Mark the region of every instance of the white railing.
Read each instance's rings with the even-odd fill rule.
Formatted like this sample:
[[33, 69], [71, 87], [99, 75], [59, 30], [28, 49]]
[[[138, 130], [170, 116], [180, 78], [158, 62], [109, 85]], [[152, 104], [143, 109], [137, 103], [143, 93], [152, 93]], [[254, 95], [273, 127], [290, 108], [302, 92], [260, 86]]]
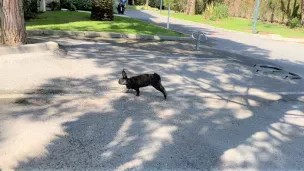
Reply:
[[195, 31], [197, 32], [193, 32], [191, 36], [193, 39], [197, 40], [196, 43], [196, 50], [199, 50], [200, 42], [203, 42], [208, 40], [207, 35], [204, 33], [200, 31]]

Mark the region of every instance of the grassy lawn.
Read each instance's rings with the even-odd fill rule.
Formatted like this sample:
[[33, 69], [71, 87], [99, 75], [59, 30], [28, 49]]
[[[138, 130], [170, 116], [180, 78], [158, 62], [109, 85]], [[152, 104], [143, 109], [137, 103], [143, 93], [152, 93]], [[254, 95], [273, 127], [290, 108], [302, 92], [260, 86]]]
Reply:
[[160, 9], [156, 8], [154, 8], [149, 6], [147, 7], [143, 5], [130, 5], [126, 6], [126, 9], [129, 10], [152, 10], [156, 11]]
[[[224, 20], [215, 21], [207, 20], [203, 19], [202, 15], [189, 16], [182, 13], [170, 13], [172, 17], [195, 22], [206, 24], [225, 29], [238, 31], [251, 33], [252, 31], [252, 20], [245, 19], [239, 18], [231, 18]], [[276, 34], [280, 35], [284, 37], [295, 38], [304, 38], [304, 29], [291, 29], [283, 25], [267, 23], [262, 22], [258, 22], [257, 25], [257, 31], [261, 34]], [[167, 15], [167, 13], [163, 12], [162, 15]]]
[[123, 17], [116, 17], [115, 15], [114, 21], [92, 21], [90, 18], [90, 13], [77, 12], [63, 11], [51, 11], [53, 12], [48, 11], [39, 15], [37, 19], [29, 20], [31, 21], [26, 22], [26, 26], [27, 30], [58, 30], [81, 31], [85, 31], [108, 32], [118, 33], [135, 34], [158, 35], [166, 36], [184, 36], [180, 34], [160, 27], [137, 20]]

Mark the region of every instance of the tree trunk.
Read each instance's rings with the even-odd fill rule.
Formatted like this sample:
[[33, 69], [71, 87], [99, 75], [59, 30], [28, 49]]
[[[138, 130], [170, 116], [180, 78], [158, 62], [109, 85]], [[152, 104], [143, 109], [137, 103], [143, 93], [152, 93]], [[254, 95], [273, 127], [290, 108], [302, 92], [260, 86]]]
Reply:
[[292, 0], [288, 0], [287, 9], [288, 20], [289, 18], [290, 20], [291, 15], [290, 14], [290, 1]]
[[302, 0], [302, 4], [301, 7], [302, 5], [301, 10], [302, 8], [301, 13], [301, 24], [304, 25], [304, 0]]
[[189, 11], [189, 15], [195, 15], [195, 10], [196, 0], [191, 0], [191, 3]]
[[196, 0], [188, 0], [187, 2], [186, 11], [185, 9], [185, 14], [190, 15], [195, 15], [195, 10]]
[[148, 7], [149, 5], [149, 0], [146, 0], [145, 7]]
[[23, 6], [23, 1], [21, 0], [0, 0], [0, 23], [1, 39], [0, 43], [7, 45], [17, 45], [21, 44], [26, 43], [26, 33], [24, 17]]

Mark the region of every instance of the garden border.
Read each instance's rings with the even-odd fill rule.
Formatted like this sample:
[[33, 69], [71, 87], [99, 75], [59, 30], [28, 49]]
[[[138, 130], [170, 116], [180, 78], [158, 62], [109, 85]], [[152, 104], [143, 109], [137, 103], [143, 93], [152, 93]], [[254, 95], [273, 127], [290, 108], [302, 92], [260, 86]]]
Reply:
[[167, 36], [165, 36], [147, 35], [133, 34], [113, 33], [109, 32], [101, 32], [81, 31], [72, 31], [54, 30], [28, 30], [27, 32], [29, 36], [36, 36], [51, 35], [70, 36], [79, 36], [91, 38], [101, 37], [104, 38], [123, 38], [127, 39], [146, 40], [151, 40], [170, 41], [177, 41], [188, 40], [192, 40], [192, 38], [188, 37]]

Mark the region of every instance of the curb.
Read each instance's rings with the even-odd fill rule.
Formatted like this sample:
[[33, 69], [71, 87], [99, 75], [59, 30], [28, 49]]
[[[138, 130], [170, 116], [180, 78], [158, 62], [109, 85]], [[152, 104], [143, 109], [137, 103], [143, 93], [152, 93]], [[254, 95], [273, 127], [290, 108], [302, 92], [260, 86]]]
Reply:
[[1, 52], [0, 56], [3, 55], [14, 54], [25, 53], [29, 53], [45, 51], [52, 51], [58, 49], [59, 47], [58, 43], [50, 41], [48, 42], [43, 41], [43, 39], [33, 39], [29, 41], [36, 42], [43, 42], [45, 43], [40, 43], [30, 44], [14, 46], [6, 47], [0, 47], [0, 52]]
[[29, 36], [35, 36], [50, 35], [69, 36], [79, 36], [91, 38], [101, 37], [104, 38], [122, 38], [138, 40], [154, 40], [173, 41], [179, 41], [192, 40], [192, 38], [188, 37], [165, 36], [142, 35], [134, 34], [123, 34], [119, 33], [99, 32], [79, 31], [70, 31], [52, 30], [29, 30], [27, 32]]

